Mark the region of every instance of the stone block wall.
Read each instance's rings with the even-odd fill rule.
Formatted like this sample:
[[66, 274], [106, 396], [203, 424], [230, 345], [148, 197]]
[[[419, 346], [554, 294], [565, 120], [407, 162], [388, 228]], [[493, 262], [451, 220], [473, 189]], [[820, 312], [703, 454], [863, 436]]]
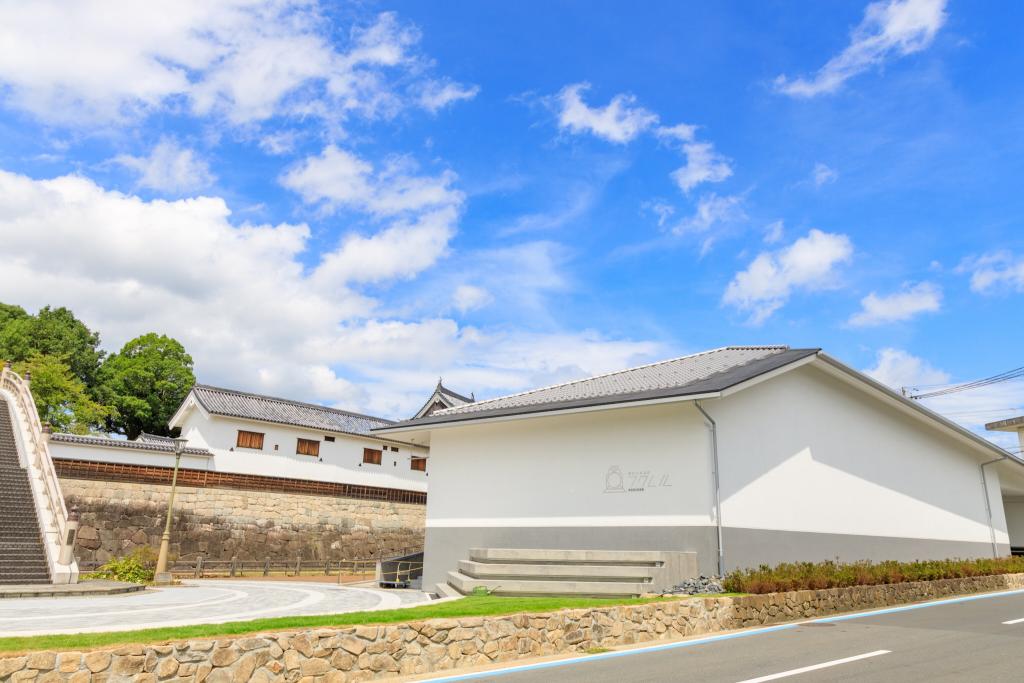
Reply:
[[[303, 494], [178, 486], [176, 493], [171, 555], [187, 561], [203, 554], [205, 559], [294, 560], [298, 557], [312, 561], [365, 558], [423, 545], [425, 505]], [[69, 509], [78, 506], [81, 518], [76, 553], [79, 561], [105, 561], [143, 546], [158, 547], [162, 532], [170, 486], [67, 478], [59, 480]]]
[[105, 652], [40, 652], [0, 657], [0, 681], [28, 679], [75, 682], [166, 681], [221, 683], [236, 681], [307, 681], [321, 683], [359, 681], [464, 668], [511, 661], [516, 659], [663, 640], [905, 603], [947, 595], [1024, 588], [1024, 574], [1013, 575], [747, 596], [672, 600], [636, 605], [558, 611], [551, 613], [431, 620], [399, 624], [258, 634], [211, 640], [197, 640], [155, 645], [129, 645]]

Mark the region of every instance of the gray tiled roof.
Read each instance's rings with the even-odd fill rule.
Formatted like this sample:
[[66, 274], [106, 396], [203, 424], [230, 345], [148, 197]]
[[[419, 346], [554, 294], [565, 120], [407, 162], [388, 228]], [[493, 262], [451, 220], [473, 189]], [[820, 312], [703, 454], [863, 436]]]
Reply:
[[136, 440], [145, 443], [168, 444], [173, 444], [173, 437], [151, 434], [142, 431]]
[[[120, 448], [165, 453], [173, 453], [173, 443], [159, 443], [152, 441], [115, 439], [103, 436], [81, 435], [62, 433], [53, 433], [49, 439], [53, 442], [64, 443], [76, 445]], [[187, 447], [184, 452], [191, 455], [212, 456], [211, 452], [203, 448]]]
[[513, 414], [519, 414], [678, 396], [720, 391], [733, 385], [818, 352], [820, 349], [791, 349], [785, 346], [760, 346], [756, 347], [725, 347], [682, 357], [488, 400], [479, 401], [438, 411], [430, 416], [398, 423], [394, 426], [401, 427], [458, 421]]
[[362, 435], [368, 435], [372, 429], [388, 426], [392, 421], [333, 408], [205, 385], [197, 384], [192, 388], [192, 393], [207, 412], [215, 415], [297, 426], [323, 431]]

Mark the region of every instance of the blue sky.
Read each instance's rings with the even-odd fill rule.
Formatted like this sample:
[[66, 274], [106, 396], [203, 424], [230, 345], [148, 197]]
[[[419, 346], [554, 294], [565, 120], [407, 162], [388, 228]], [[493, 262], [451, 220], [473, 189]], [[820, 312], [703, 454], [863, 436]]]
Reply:
[[[727, 344], [815, 345], [895, 386], [940, 384], [979, 378], [1021, 365], [1019, 307], [1024, 290], [1022, 52], [1018, 35], [1024, 8], [1011, 4], [933, 0], [812, 3], [419, 2], [336, 4], [249, 0], [210, 6], [182, 2], [151, 10], [86, 3], [0, 7], [0, 239], [0, 300], [25, 306], [68, 305], [102, 333], [109, 349], [149, 329], [175, 335], [194, 353], [200, 380], [401, 417], [417, 407], [440, 374], [456, 390], [488, 396]], [[972, 426], [1022, 410], [1022, 385], [1006, 384], [933, 405]]]

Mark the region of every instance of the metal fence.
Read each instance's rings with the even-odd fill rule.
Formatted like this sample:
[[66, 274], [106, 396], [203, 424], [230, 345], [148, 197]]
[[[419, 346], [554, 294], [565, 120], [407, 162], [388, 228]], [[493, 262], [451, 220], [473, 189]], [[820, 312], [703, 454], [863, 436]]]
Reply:
[[414, 581], [422, 577], [424, 556], [422, 551], [419, 551], [381, 561], [377, 581], [381, 587], [406, 588], [412, 585]]
[[[339, 583], [359, 582], [379, 579], [383, 575], [380, 566], [388, 566], [387, 574], [397, 583], [408, 583], [417, 571], [422, 572], [422, 550], [404, 549], [391, 556], [337, 560], [305, 560], [300, 557], [290, 560], [268, 559], [258, 560], [233, 558], [228, 560], [211, 560], [199, 555], [196, 559], [168, 561], [168, 571], [180, 578], [247, 577], [268, 577], [337, 576]], [[103, 563], [95, 562], [79, 562], [80, 573], [95, 572]], [[405, 559], [420, 553], [420, 560], [417, 567]]]

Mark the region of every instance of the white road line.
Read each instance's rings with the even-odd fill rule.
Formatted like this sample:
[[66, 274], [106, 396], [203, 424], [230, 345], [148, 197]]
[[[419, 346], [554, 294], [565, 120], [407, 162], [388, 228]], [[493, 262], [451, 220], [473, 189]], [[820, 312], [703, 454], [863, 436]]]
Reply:
[[1018, 619], [1001, 622], [1005, 625], [1014, 625], [1020, 623], [1024, 623], [1024, 618], [1020, 618], [1022, 619]]
[[888, 650], [878, 650], [872, 652], [817, 664], [778, 673], [745, 680], [739, 683], [762, 683], [808, 672], [836, 666], [882, 655], [892, 652]]

